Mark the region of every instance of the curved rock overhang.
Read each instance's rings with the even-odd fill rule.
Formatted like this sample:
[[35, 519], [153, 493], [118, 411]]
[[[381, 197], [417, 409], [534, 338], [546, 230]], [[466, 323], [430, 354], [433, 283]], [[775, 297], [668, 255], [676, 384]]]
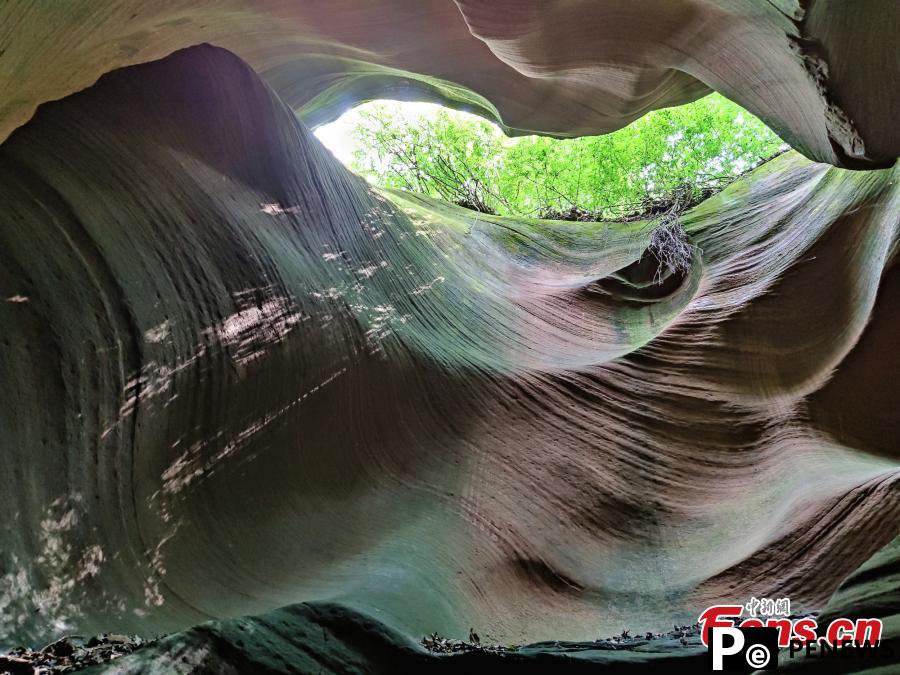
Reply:
[[[797, 608], [836, 611], [855, 599], [881, 616], [897, 615], [890, 585], [899, 517], [898, 170], [843, 171], [889, 164], [897, 155], [896, 128], [887, 122], [897, 88], [876, 86], [891, 66], [873, 67], [895, 19], [895, 3], [861, 3], [851, 17], [840, 3], [701, 3], [635, 3], [574, 11], [580, 3], [326, 3], [217, 3], [216, 9], [72, 5], [65, 15], [44, 5], [6, 3], [24, 39], [0, 55], [14, 95], [1, 104], [7, 138], [0, 147], [0, 425], [0, 641], [39, 641], [61, 631], [170, 631], [201, 620], [265, 611], [297, 601], [330, 600], [352, 605], [409, 634], [490, 626], [496, 639], [592, 638], [603, 632], [690, 620], [709, 603], [751, 593], [790, 594]], [[696, 99], [712, 86], [753, 110], [818, 165], [792, 152], [768, 163], [684, 216], [685, 228], [699, 249], [690, 273], [655, 288], [640, 261], [651, 231], [648, 223], [573, 224], [494, 218], [406, 193], [378, 192], [337, 164], [301, 124], [328, 120], [356, 101], [380, 95], [428, 96], [502, 120], [508, 129], [564, 135], [613, 130], [652, 108]], [[233, 49], [199, 46], [103, 75], [119, 65], [149, 61], [204, 39]], [[871, 27], [867, 44], [850, 46], [836, 24], [859, 36]]]
[[355, 103], [376, 97], [427, 98], [489, 116], [513, 133], [539, 133], [569, 136], [603, 133], [617, 129], [655, 108], [688, 103], [716, 89], [760, 117], [797, 150], [816, 161], [854, 168], [888, 167], [900, 153], [900, 133], [893, 117], [900, 106], [895, 38], [900, 30], [900, 5], [890, 0], [566, 0], [334, 0], [319, 2], [222, 0], [199, 3], [189, 0], [159, 2], [74, 0], [64, 5], [8, 0], [0, 10], [7, 36], [0, 38], [0, 140], [29, 119], [40, 103], [61, 98], [93, 84], [102, 74], [119, 67], [155, 60], [182, 48], [206, 42], [229, 49], [253, 67], [310, 126], [331, 120]]

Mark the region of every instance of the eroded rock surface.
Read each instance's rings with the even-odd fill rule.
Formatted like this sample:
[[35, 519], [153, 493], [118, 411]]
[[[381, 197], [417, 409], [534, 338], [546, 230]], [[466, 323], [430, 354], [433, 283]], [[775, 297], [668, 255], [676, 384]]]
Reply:
[[502, 122], [510, 131], [579, 135], [614, 131], [655, 108], [686, 103], [716, 89], [759, 116], [800, 152], [817, 161], [860, 168], [890, 165], [900, 152], [895, 112], [900, 107], [899, 66], [894, 45], [900, 26], [900, 4], [889, 0], [495, 0], [337, 0], [322, 3], [287, 0], [171, 0], [149, 3], [138, 0], [69, 0], [63, 8], [54, 3], [8, 0], [0, 9], [0, 113], [0, 140], [31, 117], [36, 106], [90, 86], [104, 73], [116, 68], [159, 59], [181, 48], [207, 43], [227, 48], [249, 63], [310, 125], [333, 119], [355, 102], [387, 95], [403, 98], [428, 98], [477, 111]]
[[895, 170], [855, 172], [812, 163], [794, 152], [777, 158], [689, 212], [682, 221], [698, 251], [689, 273], [654, 283], [655, 268], [640, 263], [651, 234], [649, 223], [561, 223], [503, 219], [401, 193], [378, 193], [340, 166], [251, 68], [226, 50], [198, 46], [157, 62], [109, 73], [95, 87], [44, 107], [0, 146], [0, 345], [2, 484], [0, 488], [0, 635], [6, 642], [46, 642], [64, 632], [166, 633], [214, 617], [231, 617], [317, 599], [348, 603], [407, 635], [464, 635], [471, 625], [487, 628], [495, 641], [588, 640], [632, 626], [655, 631], [695, 620], [699, 608], [752, 593], [790, 595], [796, 609], [821, 609], [840, 582], [896, 536], [900, 513], [897, 410], [898, 178]]

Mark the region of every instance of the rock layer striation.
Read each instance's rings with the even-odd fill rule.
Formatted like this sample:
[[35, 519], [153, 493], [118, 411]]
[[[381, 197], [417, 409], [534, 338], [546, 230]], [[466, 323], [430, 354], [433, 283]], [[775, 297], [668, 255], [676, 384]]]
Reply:
[[[229, 51], [204, 45], [104, 75], [94, 87], [42, 107], [0, 146], [0, 427], [0, 640], [39, 642], [65, 631], [151, 633], [313, 600], [344, 603], [401, 632], [461, 635], [472, 625], [493, 640], [520, 642], [670, 628], [717, 600], [788, 594], [797, 609], [821, 610], [841, 582], [897, 536], [900, 519], [898, 389], [898, 241], [900, 185], [896, 169], [852, 172], [786, 153], [685, 214], [683, 224], [697, 250], [690, 272], [655, 282], [656, 267], [645, 253], [653, 223], [569, 223], [495, 218], [406, 193], [378, 192], [338, 164], [295, 116], [297, 104]], [[472, 31], [508, 62], [525, 52], [492, 33], [484, 9], [459, 3]], [[860, 607], [896, 614], [895, 597], [878, 589], [858, 594]], [[856, 576], [890, 574], [896, 544], [862, 567]], [[524, 19], [517, 31], [527, 43], [536, 29]]]

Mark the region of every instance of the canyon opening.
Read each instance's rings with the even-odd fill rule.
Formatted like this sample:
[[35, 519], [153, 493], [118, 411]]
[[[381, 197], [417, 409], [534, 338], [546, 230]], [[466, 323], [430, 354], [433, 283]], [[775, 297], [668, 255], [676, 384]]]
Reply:
[[889, 0], [342, 0], [338, 2], [77, 0], [63, 5], [12, 0], [0, 9], [0, 325], [0, 673], [227, 673], [618, 672], [783, 669], [795, 672], [891, 672], [900, 666], [900, 271], [900, 185], [898, 181], [900, 70], [895, 42], [900, 4]]

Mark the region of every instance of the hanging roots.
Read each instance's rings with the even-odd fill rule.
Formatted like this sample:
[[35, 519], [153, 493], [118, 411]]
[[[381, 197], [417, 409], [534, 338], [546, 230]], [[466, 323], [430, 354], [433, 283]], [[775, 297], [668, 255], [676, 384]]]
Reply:
[[678, 273], [687, 274], [690, 270], [692, 258], [696, 247], [688, 241], [687, 235], [680, 221], [680, 213], [691, 205], [691, 191], [689, 186], [680, 186], [673, 193], [671, 206], [666, 213], [659, 218], [651, 234], [650, 243], [647, 250], [656, 258], [659, 264], [654, 279], [657, 284], [661, 284], [665, 276]]
[[668, 222], [661, 222], [653, 231], [648, 249], [654, 256], [659, 263], [654, 279], [657, 284], [661, 284], [667, 270], [670, 274], [689, 272], [695, 246], [687, 240], [686, 233], [679, 220], [675, 218]]

